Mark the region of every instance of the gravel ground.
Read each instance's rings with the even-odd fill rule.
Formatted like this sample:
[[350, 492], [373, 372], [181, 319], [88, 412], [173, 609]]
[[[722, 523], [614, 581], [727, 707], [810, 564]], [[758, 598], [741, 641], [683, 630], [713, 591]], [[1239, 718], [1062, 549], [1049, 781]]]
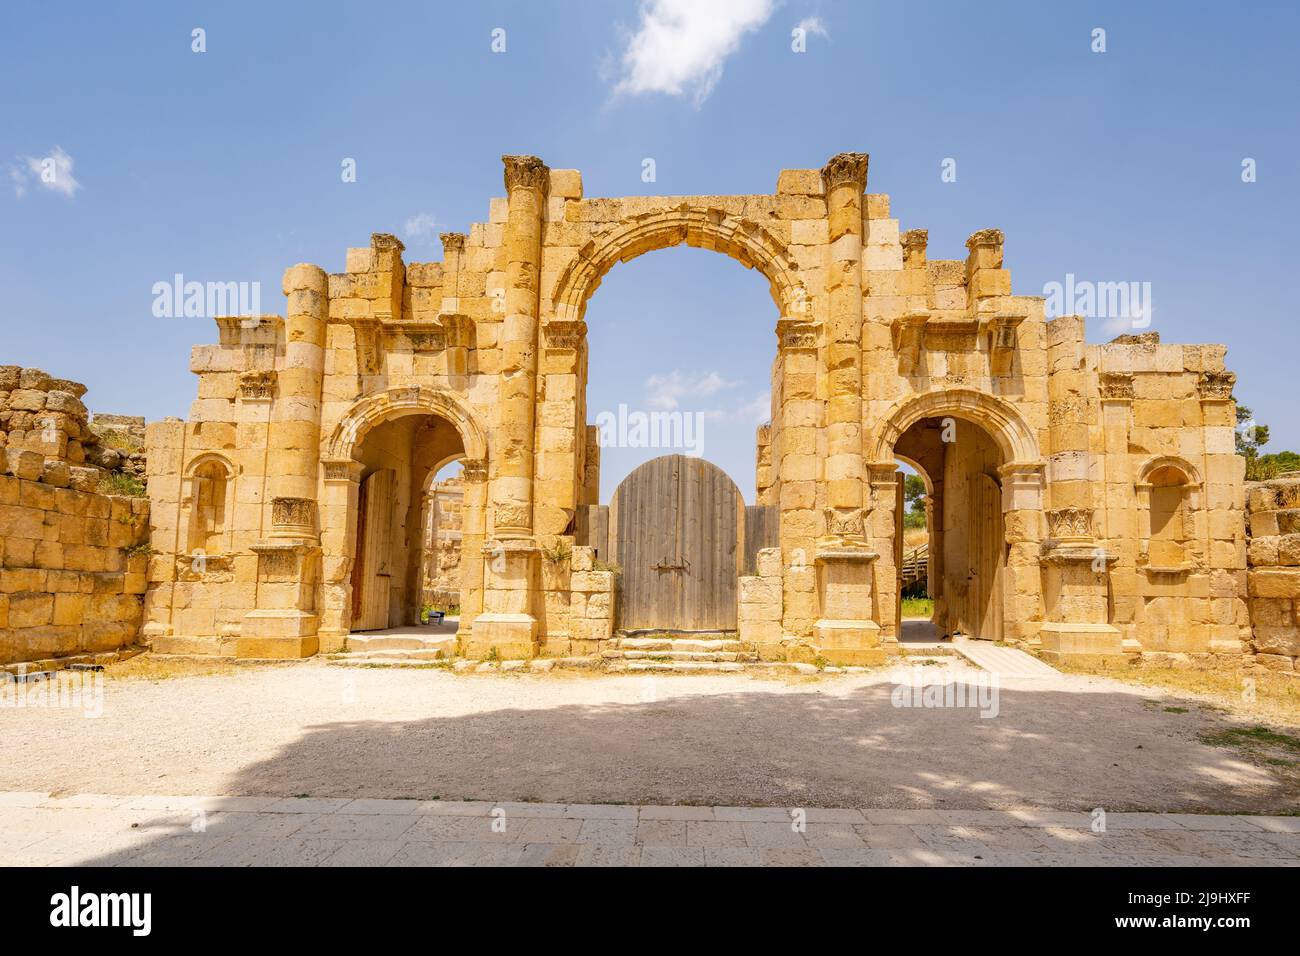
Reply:
[[736, 674], [664, 676], [583, 674], [458, 675], [442, 670], [340, 668], [312, 661], [289, 665], [235, 667], [225, 674], [160, 680], [116, 679], [108, 671], [101, 717], [89, 719], [75, 709], [0, 708], [5, 758], [0, 764], [0, 790], [125, 794], [224, 794], [613, 803], [970, 809], [1173, 810], [1280, 813], [1300, 807], [1293, 785], [1233, 750], [1201, 744], [1197, 734], [1237, 724], [1224, 714], [1189, 703], [1186, 712], [1168, 712], [1156, 693], [1100, 678], [1068, 677], [1046, 682], [1003, 680], [997, 717], [985, 719], [974, 709], [895, 708], [885, 672], [787, 680]]

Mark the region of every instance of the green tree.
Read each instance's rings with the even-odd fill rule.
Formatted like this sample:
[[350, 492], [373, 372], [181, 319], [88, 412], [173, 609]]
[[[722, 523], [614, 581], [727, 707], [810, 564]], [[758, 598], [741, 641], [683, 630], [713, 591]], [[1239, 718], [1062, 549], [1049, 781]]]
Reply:
[[1236, 452], [1246, 459], [1246, 480], [1253, 481], [1266, 479], [1287, 471], [1300, 470], [1300, 454], [1288, 450], [1261, 456], [1260, 450], [1269, 440], [1269, 427], [1255, 422], [1252, 408], [1239, 404], [1236, 407], [1237, 428], [1235, 438]]

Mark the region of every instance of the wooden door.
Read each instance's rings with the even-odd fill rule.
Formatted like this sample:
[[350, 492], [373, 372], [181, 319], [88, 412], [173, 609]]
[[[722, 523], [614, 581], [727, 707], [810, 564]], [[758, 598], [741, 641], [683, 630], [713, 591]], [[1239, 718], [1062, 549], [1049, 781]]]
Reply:
[[737, 488], [724, 471], [701, 459], [671, 454], [648, 462], [634, 470], [619, 486], [611, 503], [610, 522], [616, 562], [620, 565], [619, 625], [623, 630], [730, 631], [737, 629], [737, 587], [740, 534], [744, 504]]
[[969, 542], [972, 577], [968, 593], [971, 604], [969, 619], [974, 638], [996, 641], [1002, 637], [1002, 572], [1005, 562], [1005, 551], [1001, 489], [993, 478], [983, 473], [971, 476]]
[[362, 480], [360, 488], [356, 557], [353, 568], [353, 616], [352, 629], [359, 631], [388, 628], [391, 596], [391, 561], [394, 496], [396, 473], [391, 469], [381, 469]]

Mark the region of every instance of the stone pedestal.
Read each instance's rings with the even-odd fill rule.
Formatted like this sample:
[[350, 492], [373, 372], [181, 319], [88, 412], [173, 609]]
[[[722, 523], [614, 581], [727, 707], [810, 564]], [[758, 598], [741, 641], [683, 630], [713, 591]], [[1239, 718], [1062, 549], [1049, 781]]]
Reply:
[[821, 615], [813, 626], [813, 642], [819, 656], [836, 665], [858, 665], [883, 663], [887, 654], [881, 644], [881, 627], [873, 618], [872, 581], [872, 563], [880, 555], [864, 547], [847, 544], [820, 548], [816, 556], [817, 586]]
[[[1067, 659], [1082, 660], [1124, 657], [1120, 631], [1109, 623], [1108, 577], [1110, 567], [1118, 559], [1084, 533], [1046, 541], [1041, 561], [1047, 617], [1039, 632], [1042, 657], [1054, 663]], [[1049, 512], [1049, 522], [1056, 524], [1084, 518], [1058, 512]]]
[[535, 656], [540, 638], [539, 623], [534, 613], [533, 597], [540, 592], [540, 551], [531, 539], [508, 539], [489, 543], [483, 550], [486, 585], [484, 597], [485, 611], [474, 619], [470, 635], [461, 642], [460, 654], [466, 658], [528, 659]]
[[258, 607], [244, 616], [234, 650], [238, 658], [301, 658], [315, 655], [319, 648], [317, 633], [318, 621], [314, 605], [315, 589], [321, 548], [313, 541], [282, 538], [259, 541], [251, 547], [258, 557]]

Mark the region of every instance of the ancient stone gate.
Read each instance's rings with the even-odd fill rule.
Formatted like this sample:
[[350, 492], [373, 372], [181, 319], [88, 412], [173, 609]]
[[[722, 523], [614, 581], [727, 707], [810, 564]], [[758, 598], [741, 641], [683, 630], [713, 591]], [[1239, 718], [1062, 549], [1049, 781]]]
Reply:
[[[766, 658], [877, 661], [898, 648], [896, 551], [898, 462], [916, 462], [932, 489], [932, 558], [940, 630], [1002, 637], [1055, 655], [1148, 652], [1238, 655], [1249, 637], [1241, 459], [1234, 454], [1232, 384], [1221, 345], [1169, 346], [1148, 333], [1088, 346], [1080, 317], [1045, 318], [1043, 298], [1013, 294], [998, 229], [975, 232], [959, 259], [930, 259], [925, 229], [900, 232], [886, 196], [866, 193], [867, 155], [845, 152], [818, 169], [783, 170], [771, 195], [585, 198], [577, 170], [552, 170], [534, 156], [505, 156], [505, 193], [467, 234], [444, 234], [442, 262], [405, 263], [402, 243], [386, 233], [349, 252], [343, 273], [297, 264], [284, 273], [287, 315], [218, 319], [219, 343], [193, 350], [200, 391], [187, 420], [154, 423], [148, 433], [153, 545], [145, 636], [159, 650], [293, 657], [342, 648], [354, 620], [360, 484], [381, 469], [392, 470], [392, 529], [375, 614], [408, 621], [422, 587], [418, 549], [429, 480], [446, 461], [464, 460], [460, 650], [468, 656], [596, 653], [612, 632], [617, 572], [600, 564], [584, 537], [583, 509], [598, 504], [599, 450], [586, 410], [586, 304], [608, 269], [645, 252], [682, 243], [717, 251], [765, 274], [774, 303], [771, 421], [757, 433], [758, 502], [776, 512], [779, 549], [762, 551], [737, 594], [740, 635]], [[215, 541], [221, 553], [199, 568], [192, 551]], [[215, 530], [209, 500], [227, 501]]]

